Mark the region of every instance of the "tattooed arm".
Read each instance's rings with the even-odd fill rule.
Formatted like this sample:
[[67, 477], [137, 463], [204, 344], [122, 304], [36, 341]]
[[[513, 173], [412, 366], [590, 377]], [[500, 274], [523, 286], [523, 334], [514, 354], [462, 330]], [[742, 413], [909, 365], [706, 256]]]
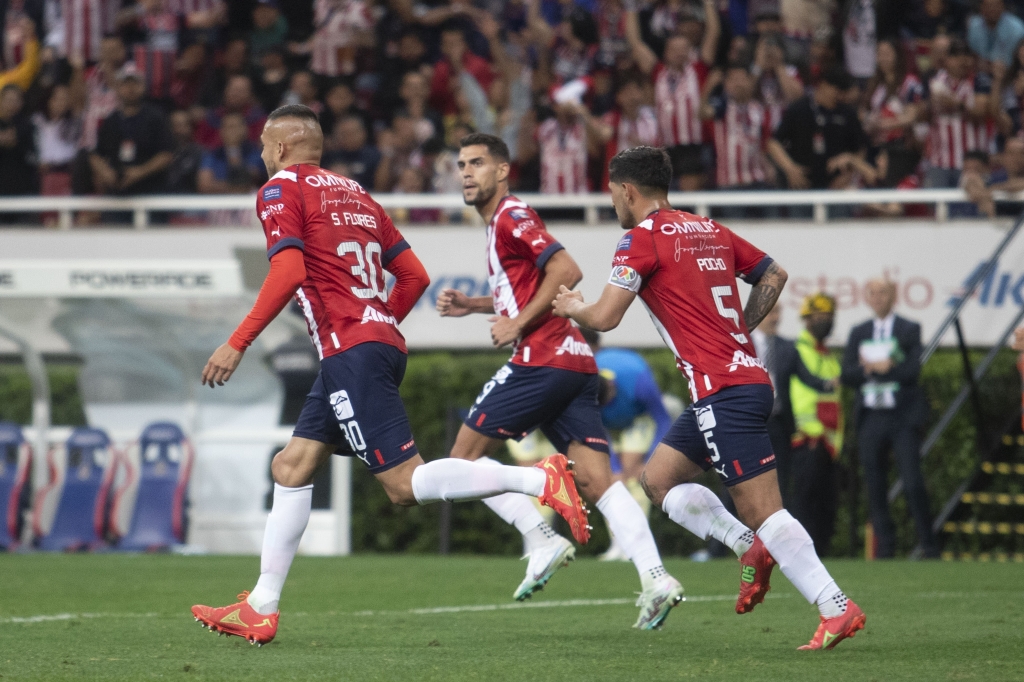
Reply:
[[788, 278], [787, 272], [773, 261], [757, 283], [751, 290], [744, 312], [744, 317], [748, 330], [753, 331], [774, 307]]

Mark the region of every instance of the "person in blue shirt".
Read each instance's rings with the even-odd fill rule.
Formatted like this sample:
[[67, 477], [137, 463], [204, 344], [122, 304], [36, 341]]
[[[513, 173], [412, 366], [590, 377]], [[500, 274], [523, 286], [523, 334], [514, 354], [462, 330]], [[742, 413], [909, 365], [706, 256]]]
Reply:
[[200, 194], [248, 193], [254, 191], [267, 179], [259, 148], [248, 141], [245, 119], [239, 114], [229, 113], [224, 115], [220, 128], [221, 146], [206, 153], [200, 166], [197, 176], [197, 184]]
[[[641, 355], [634, 351], [620, 348], [600, 348], [600, 333], [581, 328], [581, 333], [594, 352], [602, 382], [600, 397], [602, 422], [612, 437], [611, 449], [612, 470], [617, 479], [621, 480], [646, 513], [650, 508], [650, 502], [639, 483], [644, 464], [673, 423], [673, 419], [665, 405], [667, 399], [671, 403], [673, 396], [663, 396], [651, 369]], [[613, 540], [612, 547], [601, 557], [607, 560], [626, 559]], [[682, 411], [682, 404], [676, 399], [678, 411]]]
[[971, 50], [986, 62], [999, 62], [1005, 67], [1012, 63], [1016, 47], [1024, 35], [1024, 22], [1014, 14], [1006, 11], [1003, 0], [981, 0], [978, 14], [970, 17], [967, 28], [967, 39]]

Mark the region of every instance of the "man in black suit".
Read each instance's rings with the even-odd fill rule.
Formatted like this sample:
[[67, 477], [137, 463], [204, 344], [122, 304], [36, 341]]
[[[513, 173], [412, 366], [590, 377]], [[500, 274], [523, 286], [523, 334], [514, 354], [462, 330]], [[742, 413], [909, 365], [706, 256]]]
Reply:
[[875, 533], [877, 558], [892, 558], [895, 553], [895, 529], [888, 507], [888, 475], [887, 456], [891, 449], [903, 483], [908, 506], [914, 519], [918, 542], [926, 557], [938, 556], [938, 546], [932, 531], [932, 520], [926, 488], [920, 465], [921, 436], [927, 417], [927, 404], [918, 380], [920, 372], [921, 338], [920, 325], [892, 313], [896, 297], [896, 286], [888, 280], [876, 279], [866, 285], [866, 300], [877, 316], [851, 329], [842, 364], [842, 382], [859, 392], [856, 414], [858, 450], [865, 477], [871, 522]]
[[795, 375], [805, 384], [817, 391], [827, 393], [835, 389], [833, 382], [826, 382], [810, 373], [800, 358], [793, 340], [778, 336], [777, 329], [780, 322], [782, 307], [780, 303], [770, 312], [756, 329], [750, 333], [758, 358], [763, 361], [770, 376], [776, 394], [772, 412], [767, 424], [770, 438], [776, 458], [778, 480], [784, 505], [789, 505], [792, 467], [792, 438], [796, 428], [790, 398], [790, 379]]

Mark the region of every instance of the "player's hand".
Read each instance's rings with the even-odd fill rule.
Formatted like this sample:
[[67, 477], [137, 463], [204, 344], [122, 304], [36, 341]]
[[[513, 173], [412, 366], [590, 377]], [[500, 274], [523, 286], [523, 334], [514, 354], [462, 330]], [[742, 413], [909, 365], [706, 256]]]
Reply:
[[584, 299], [581, 292], [568, 289], [565, 285], [560, 285], [560, 292], [552, 303], [553, 309], [553, 314], [559, 317], [569, 318], [576, 307], [582, 304]]
[[515, 319], [502, 316], [495, 316], [488, 319], [492, 322], [491, 335], [493, 344], [497, 349], [511, 344], [518, 340], [521, 334], [521, 328]]
[[224, 385], [234, 372], [242, 358], [244, 352], [237, 351], [225, 342], [213, 354], [208, 361], [202, 373], [201, 380], [202, 385], [208, 385], [213, 388], [217, 385]]
[[138, 166], [127, 166], [124, 171], [120, 185], [122, 189], [128, 188], [129, 187], [145, 177], [145, 175]]
[[795, 164], [785, 169], [785, 172], [790, 189], [798, 190], [810, 188], [810, 183], [803, 168]]
[[461, 317], [470, 314], [472, 311], [470, 298], [462, 292], [455, 289], [445, 289], [438, 296], [435, 307], [442, 317]]
[[1020, 327], [1014, 331], [1014, 337], [1012, 343], [1012, 349], [1019, 351], [1024, 352], [1024, 327]]

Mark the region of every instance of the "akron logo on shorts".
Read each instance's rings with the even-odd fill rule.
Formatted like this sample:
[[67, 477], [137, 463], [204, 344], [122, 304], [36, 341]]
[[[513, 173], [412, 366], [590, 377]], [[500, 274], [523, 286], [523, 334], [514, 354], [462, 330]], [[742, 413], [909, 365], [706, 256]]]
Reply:
[[339, 421], [348, 420], [354, 416], [354, 410], [348, 394], [346, 390], [341, 390], [329, 395], [330, 402]]
[[624, 265], [620, 265], [613, 268], [609, 279], [609, 283], [634, 292], [638, 292], [641, 283], [641, 279], [638, 273], [633, 268]]
[[710, 406], [695, 408], [695, 412], [699, 431], [704, 432], [715, 428], [717, 424], [715, 416], [713, 412], [712, 406]]

